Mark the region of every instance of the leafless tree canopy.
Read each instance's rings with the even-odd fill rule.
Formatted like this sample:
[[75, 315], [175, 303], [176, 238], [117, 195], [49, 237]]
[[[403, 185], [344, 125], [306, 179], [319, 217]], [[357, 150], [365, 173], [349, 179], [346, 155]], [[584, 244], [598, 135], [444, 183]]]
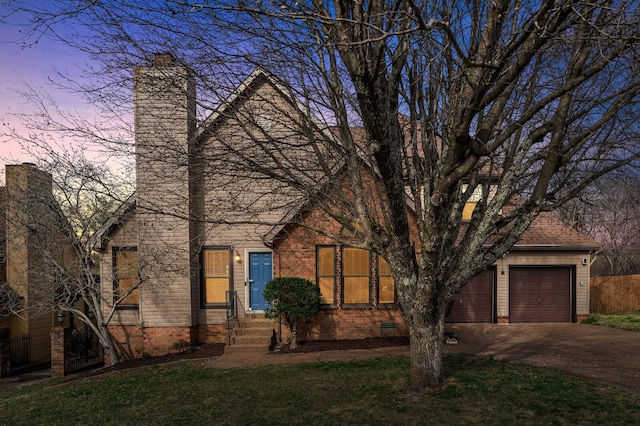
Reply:
[[[269, 179], [274, 190], [315, 201], [360, 239], [351, 243], [372, 248], [389, 261], [412, 340], [412, 388], [438, 388], [442, 383], [442, 332], [447, 305], [466, 282], [506, 253], [540, 212], [554, 210], [573, 198], [605, 173], [624, 165], [635, 165], [638, 157], [638, 96], [640, 88], [637, 4], [624, 1], [382, 1], [240, 1], [147, 3], [115, 1], [61, 2], [34, 11], [28, 40], [47, 36], [60, 37], [93, 60], [90, 83], [67, 81], [67, 85], [103, 108], [109, 118], [127, 123], [132, 65], [147, 64], [154, 52], [170, 52], [192, 69], [199, 86], [199, 111], [202, 118], [219, 104], [256, 66], [269, 71], [290, 89], [297, 101], [277, 125], [307, 137], [308, 143], [294, 147], [286, 145], [291, 138], [272, 138], [259, 117], [250, 117], [252, 148], [227, 145], [223, 151], [201, 154], [202, 161], [218, 164], [229, 179]], [[478, 186], [483, 190], [469, 223], [461, 220], [462, 210]], [[416, 219], [419, 253], [416, 257], [410, 236], [410, 218]], [[259, 193], [252, 199], [231, 198], [241, 203], [261, 208]], [[302, 149], [305, 161], [281, 154]], [[104, 138], [109, 149], [121, 150], [124, 145]], [[55, 32], [62, 26], [72, 23], [77, 32]], [[369, 180], [365, 171], [374, 169], [377, 179]], [[305, 119], [310, 112], [319, 122]]]
[[591, 276], [631, 275], [640, 273], [640, 218], [639, 214], [640, 198], [640, 184], [636, 175], [632, 170], [624, 169], [617, 173], [609, 175], [601, 179], [591, 186], [577, 198], [566, 204], [560, 209], [560, 214], [567, 223], [595, 238], [602, 245], [591, 265]]

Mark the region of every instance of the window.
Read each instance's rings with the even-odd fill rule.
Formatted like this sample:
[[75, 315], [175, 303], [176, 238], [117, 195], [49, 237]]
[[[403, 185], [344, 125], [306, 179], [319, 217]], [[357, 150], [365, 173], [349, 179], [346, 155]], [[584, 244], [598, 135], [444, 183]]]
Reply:
[[134, 289], [121, 301], [120, 306], [124, 307], [128, 306], [137, 307], [139, 304], [139, 289], [136, 287], [139, 285], [138, 260], [137, 249], [134, 247], [117, 247], [113, 249], [113, 266], [114, 288], [114, 301], [116, 301], [130, 290]]
[[[466, 221], [470, 221], [472, 217], [473, 212], [477, 204], [485, 198], [485, 192], [487, 196], [486, 203], [491, 202], [496, 193], [497, 189], [497, 185], [477, 185], [474, 189], [469, 199], [466, 203], [463, 209], [462, 216], [462, 220]], [[461, 189], [464, 194], [468, 189], [468, 184], [463, 184]]]
[[[474, 188], [473, 192], [470, 196], [463, 209], [462, 216], [462, 220], [467, 221], [471, 220], [473, 212], [478, 202], [482, 200], [483, 195], [483, 191], [482, 186], [479, 185]], [[465, 193], [468, 189], [468, 185], [463, 183], [462, 188], [462, 192]]]
[[394, 281], [391, 274], [391, 271], [388, 264], [384, 258], [378, 255], [378, 279], [379, 283], [378, 302], [381, 304], [391, 304], [395, 303]]
[[366, 304], [370, 303], [369, 293], [370, 285], [370, 258], [368, 250], [353, 248], [344, 248], [343, 255], [343, 302], [346, 304]]
[[203, 298], [204, 304], [224, 304], [226, 301], [226, 292], [230, 290], [231, 278], [231, 251], [228, 247], [221, 249], [204, 249], [202, 254], [203, 260]]
[[[321, 304], [337, 304], [336, 295], [338, 290], [342, 295], [341, 304], [346, 305], [350, 304], [355, 305], [371, 304], [372, 278], [372, 272], [377, 268], [377, 275], [378, 291], [377, 304], [385, 304], [389, 305], [395, 303], [395, 284], [388, 264], [382, 257], [367, 250], [347, 247], [341, 249], [336, 246], [316, 246], [316, 281], [321, 293]], [[341, 287], [337, 290], [339, 279], [341, 277]], [[377, 259], [377, 266], [373, 261]], [[336, 257], [337, 251], [341, 254]]]
[[335, 247], [331, 246], [319, 246], [317, 249], [317, 283], [320, 289], [321, 295], [320, 304], [335, 304]]

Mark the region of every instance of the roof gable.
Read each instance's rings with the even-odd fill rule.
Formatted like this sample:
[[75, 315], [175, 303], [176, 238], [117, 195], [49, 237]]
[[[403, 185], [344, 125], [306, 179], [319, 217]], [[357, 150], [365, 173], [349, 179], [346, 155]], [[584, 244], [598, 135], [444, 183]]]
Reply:
[[124, 223], [135, 213], [136, 204], [136, 193], [134, 192], [130, 197], [121, 204], [118, 208], [92, 236], [89, 241], [88, 245], [90, 249], [101, 250], [105, 248], [110, 236], [113, 231]]

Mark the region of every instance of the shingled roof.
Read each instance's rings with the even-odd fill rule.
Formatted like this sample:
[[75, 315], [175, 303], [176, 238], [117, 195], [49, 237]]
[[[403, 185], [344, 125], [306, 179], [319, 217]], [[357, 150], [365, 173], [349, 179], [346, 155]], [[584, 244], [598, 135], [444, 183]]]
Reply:
[[569, 249], [592, 250], [599, 248], [599, 244], [592, 238], [566, 225], [560, 220], [549, 213], [543, 212], [533, 221], [531, 225], [514, 246], [513, 250], [540, 249]]

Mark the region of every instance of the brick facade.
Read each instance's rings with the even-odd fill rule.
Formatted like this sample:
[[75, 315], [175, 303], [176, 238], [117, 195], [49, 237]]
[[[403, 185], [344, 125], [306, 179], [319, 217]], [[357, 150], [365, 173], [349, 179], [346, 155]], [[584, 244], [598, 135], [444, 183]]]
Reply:
[[197, 341], [201, 343], [226, 343], [228, 338], [226, 324], [202, 324], [197, 327]]
[[[316, 283], [316, 247], [320, 245], [335, 246], [336, 250], [336, 283], [335, 306], [321, 308], [319, 315], [301, 325], [298, 335], [299, 341], [310, 340], [359, 339], [369, 337], [396, 336], [408, 336], [408, 328], [399, 310], [393, 305], [379, 305], [377, 301], [377, 260], [375, 256], [371, 258], [371, 284], [370, 289], [371, 303], [367, 306], [342, 305], [342, 267], [341, 254], [342, 246], [336, 245], [335, 241], [326, 236], [322, 236], [303, 226], [291, 226], [281, 233], [287, 237], [277, 240], [274, 250], [274, 272], [276, 276], [302, 277]], [[320, 209], [315, 209], [303, 219], [310, 226], [321, 226], [329, 232], [339, 234], [341, 230], [340, 225], [329, 217]], [[280, 333], [279, 339], [285, 342], [290, 338], [290, 331], [284, 326], [276, 331]]]
[[373, 307], [369, 309], [334, 309], [324, 308], [317, 317], [304, 323], [298, 335], [299, 341], [310, 340], [359, 339], [373, 337], [408, 336], [409, 332], [406, 323], [398, 309], [377, 309]]
[[[149, 327], [114, 325], [108, 327], [121, 358], [127, 360], [141, 358], [149, 356], [158, 356], [171, 352], [175, 344], [181, 341], [185, 341], [193, 344], [200, 343], [227, 343], [227, 331], [224, 324], [212, 324], [188, 327]], [[104, 364], [109, 365], [107, 359]]]

